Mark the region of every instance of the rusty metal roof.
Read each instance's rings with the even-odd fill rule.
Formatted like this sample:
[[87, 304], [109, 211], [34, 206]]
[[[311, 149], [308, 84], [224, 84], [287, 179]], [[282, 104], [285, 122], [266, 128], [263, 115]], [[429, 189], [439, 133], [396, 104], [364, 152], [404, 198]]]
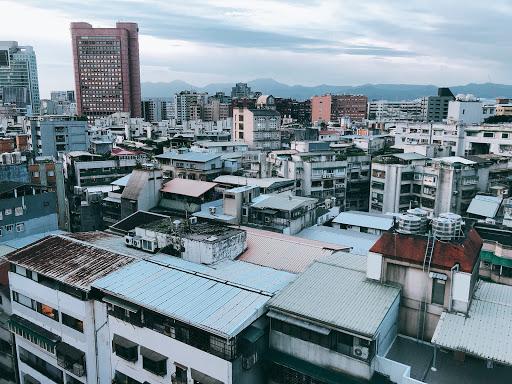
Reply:
[[88, 291], [92, 282], [136, 260], [131, 257], [112, 252], [106, 249], [91, 245], [83, 241], [62, 235], [49, 236], [9, 254], [5, 258], [10, 262], [22, 266], [32, 271], [80, 289]]
[[239, 258], [239, 260], [290, 272], [295, 273], [303, 272], [314, 261], [330, 255], [335, 251], [344, 250], [348, 251], [350, 247], [306, 239], [247, 227], [242, 227], [247, 233], [247, 249]]

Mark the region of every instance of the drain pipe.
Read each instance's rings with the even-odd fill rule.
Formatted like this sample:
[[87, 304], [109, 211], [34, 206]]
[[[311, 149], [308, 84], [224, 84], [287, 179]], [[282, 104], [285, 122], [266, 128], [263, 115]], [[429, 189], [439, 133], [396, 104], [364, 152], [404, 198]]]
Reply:
[[454, 275], [454, 273], [459, 271], [459, 264], [457, 263], [451, 268], [450, 284], [450, 293], [448, 305], [448, 312], [451, 312], [452, 308], [453, 298], [453, 287], [454, 279], [453, 281]]

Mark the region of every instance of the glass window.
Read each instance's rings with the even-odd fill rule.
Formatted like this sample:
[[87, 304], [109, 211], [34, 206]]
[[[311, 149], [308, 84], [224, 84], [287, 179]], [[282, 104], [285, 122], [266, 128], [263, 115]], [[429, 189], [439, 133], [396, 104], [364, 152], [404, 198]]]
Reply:
[[446, 282], [443, 280], [437, 279], [433, 279], [432, 290], [432, 303], [435, 304], [444, 305], [445, 290]]
[[64, 313], [62, 313], [62, 323], [67, 326], [76, 330], [83, 333], [83, 321], [82, 321]]
[[59, 321], [59, 315], [57, 310], [50, 306], [45, 304], [39, 303], [38, 302], [37, 308], [37, 312], [41, 313], [43, 315], [52, 319], [56, 321]]

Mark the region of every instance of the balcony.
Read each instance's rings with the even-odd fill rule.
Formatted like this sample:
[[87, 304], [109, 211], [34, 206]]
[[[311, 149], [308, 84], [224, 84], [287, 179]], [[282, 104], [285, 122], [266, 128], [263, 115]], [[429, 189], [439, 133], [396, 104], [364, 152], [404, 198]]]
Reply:
[[17, 315], [13, 314], [9, 321], [9, 327], [10, 331], [18, 335], [51, 353], [55, 353], [56, 347], [61, 338], [60, 337], [33, 323]]
[[72, 346], [62, 342], [56, 346], [57, 361], [58, 365], [63, 368], [72, 373], [78, 377], [82, 377], [86, 375], [85, 357], [85, 353], [77, 349]]

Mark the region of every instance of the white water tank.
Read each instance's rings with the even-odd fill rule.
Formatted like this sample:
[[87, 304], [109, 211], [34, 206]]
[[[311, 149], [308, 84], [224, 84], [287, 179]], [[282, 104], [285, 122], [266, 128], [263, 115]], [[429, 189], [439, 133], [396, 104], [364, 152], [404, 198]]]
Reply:
[[428, 220], [429, 212], [420, 208], [413, 208], [408, 210], [407, 209], [407, 214], [409, 214], [420, 218], [421, 220], [421, 233], [425, 233], [427, 229]]
[[463, 221], [461, 216], [457, 214], [449, 212], [445, 213], [443, 213], [438, 216], [441, 218], [445, 218], [451, 220], [454, 224], [454, 235], [459, 235], [462, 231]]
[[422, 222], [421, 218], [414, 215], [408, 214], [402, 214], [398, 216], [398, 232], [406, 234], [421, 234]]

